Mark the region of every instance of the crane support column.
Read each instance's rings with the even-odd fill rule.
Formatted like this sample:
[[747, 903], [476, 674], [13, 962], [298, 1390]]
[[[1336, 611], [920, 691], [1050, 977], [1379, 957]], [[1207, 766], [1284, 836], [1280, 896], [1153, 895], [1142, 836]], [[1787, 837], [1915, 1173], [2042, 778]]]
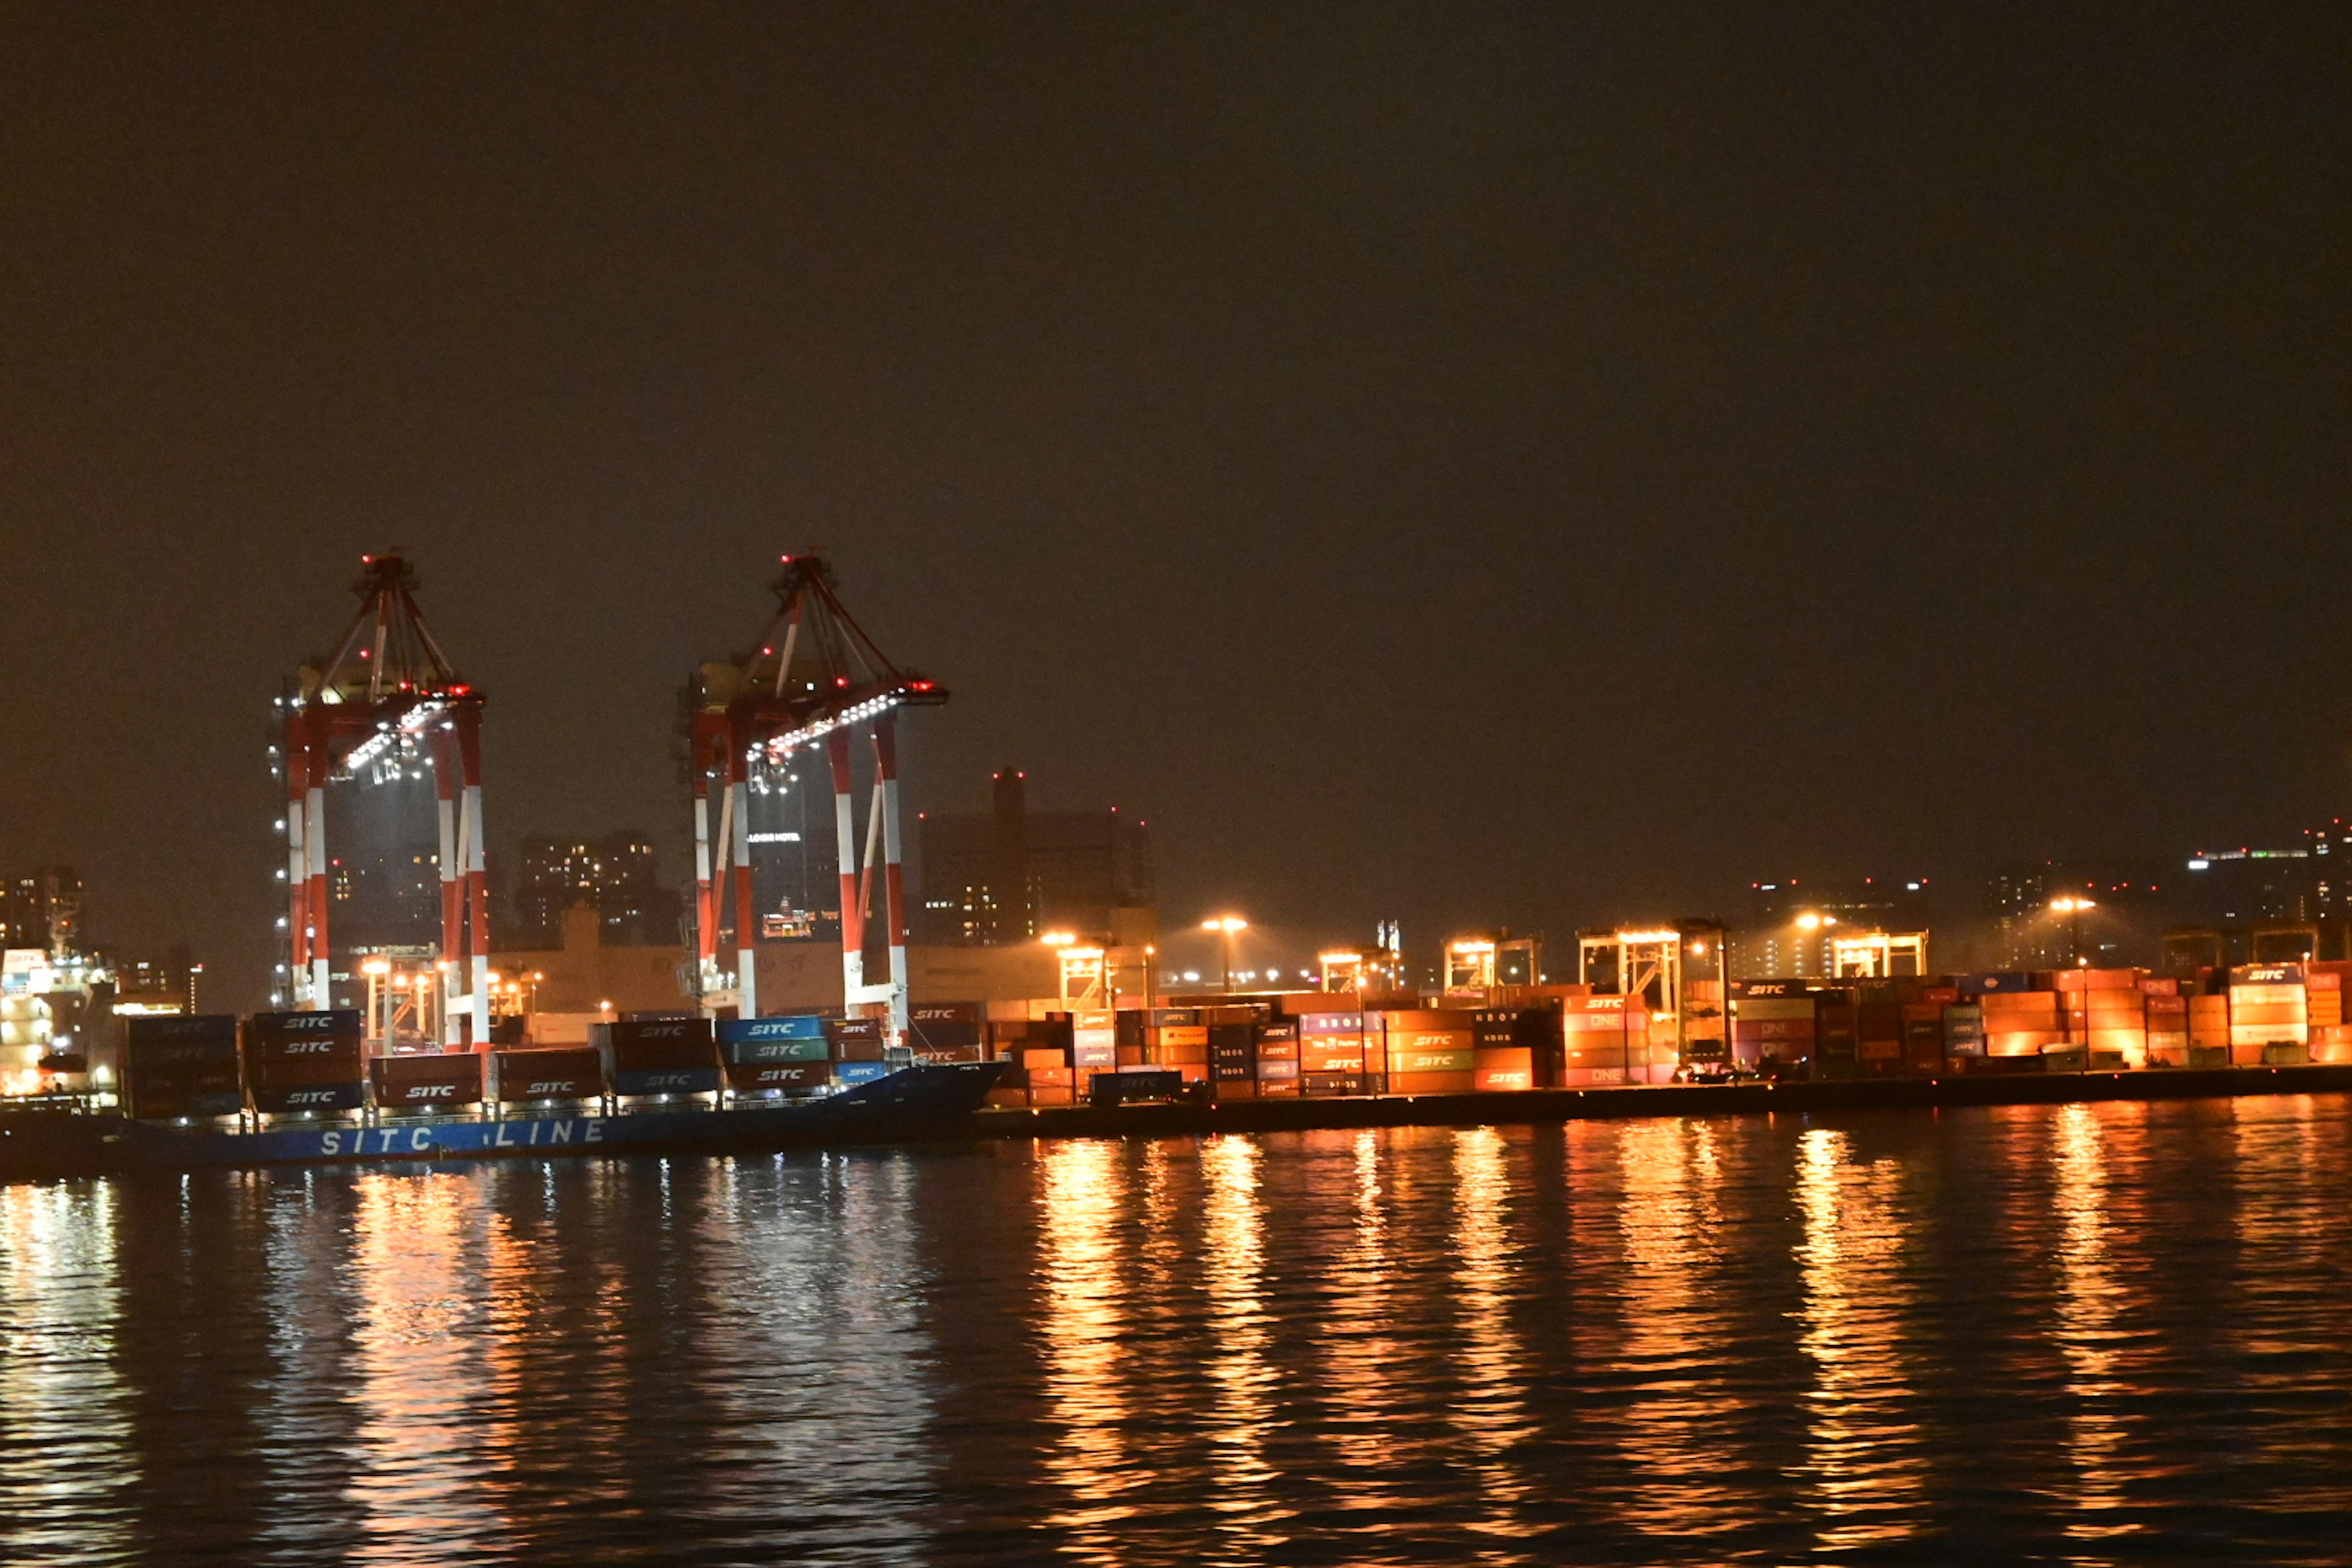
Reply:
[[328, 767], [322, 735], [316, 743], [306, 747], [310, 761], [306, 772], [306, 804], [303, 821], [308, 891], [306, 897], [310, 963], [308, 1005], [314, 1009], [332, 1007], [329, 903], [329, 870], [325, 849], [325, 787]]
[[886, 915], [891, 990], [889, 1031], [894, 1044], [903, 1042], [907, 1032], [909, 989], [908, 923], [904, 885], [894, 719], [887, 710], [874, 720], [873, 733], [880, 784], [884, 834]]
[[864, 933], [859, 904], [857, 847], [855, 832], [852, 763], [847, 730], [836, 727], [825, 738], [835, 795], [836, 847], [840, 885], [840, 921], [845, 1000], [853, 999], [864, 984], [863, 967]]
[[750, 847], [748, 768], [747, 749], [742, 743], [730, 744], [728, 764], [730, 799], [731, 803], [731, 870], [737, 954], [738, 1016], [747, 1018], [757, 1016], [757, 999], [754, 898]]
[[490, 1034], [488, 900], [483, 816], [478, 709], [470, 704], [457, 710], [457, 737], [463, 784], [462, 798], [468, 917], [467, 944], [472, 1016], [472, 1040], [478, 1048], [486, 1048]]

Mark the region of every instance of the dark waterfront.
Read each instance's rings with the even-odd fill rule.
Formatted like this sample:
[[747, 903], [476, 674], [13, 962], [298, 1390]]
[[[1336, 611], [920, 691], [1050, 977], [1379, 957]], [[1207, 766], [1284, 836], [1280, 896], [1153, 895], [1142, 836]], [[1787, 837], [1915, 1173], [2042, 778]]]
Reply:
[[8, 1563], [1014, 1562], [1062, 1555], [1098, 1563], [2342, 1560], [2352, 1548], [2352, 1240], [2345, 1099], [2282, 1098], [1791, 1119], [1593, 1122], [1530, 1130], [1405, 1130], [1120, 1143], [1087, 1142], [724, 1162], [638, 1160], [424, 1172], [232, 1173], [0, 1187], [0, 1462], [10, 1480], [0, 1551]]

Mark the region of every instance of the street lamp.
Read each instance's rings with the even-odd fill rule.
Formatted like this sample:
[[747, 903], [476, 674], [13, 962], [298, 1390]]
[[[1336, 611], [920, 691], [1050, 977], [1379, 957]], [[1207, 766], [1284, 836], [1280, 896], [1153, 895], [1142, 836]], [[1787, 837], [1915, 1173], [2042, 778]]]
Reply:
[[1205, 919], [1201, 924], [1203, 931], [1221, 933], [1222, 944], [1223, 989], [1228, 993], [1232, 990], [1234, 938], [1237, 932], [1247, 928], [1249, 922], [1245, 919], [1232, 915]]
[[2094, 900], [2082, 896], [2062, 896], [2053, 900], [2049, 907], [2053, 913], [2069, 917], [2071, 954], [2076, 967], [2083, 967], [2086, 963], [2081, 948], [2081, 921], [2083, 912], [2097, 907]]

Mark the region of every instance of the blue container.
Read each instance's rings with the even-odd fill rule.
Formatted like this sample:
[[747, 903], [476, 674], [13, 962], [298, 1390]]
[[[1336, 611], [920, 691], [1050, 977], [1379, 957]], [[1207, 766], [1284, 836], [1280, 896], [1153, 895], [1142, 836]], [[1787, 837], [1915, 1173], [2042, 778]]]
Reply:
[[825, 1039], [828, 1019], [821, 1015], [797, 1015], [792, 1016], [747, 1019], [719, 1020], [717, 1025], [717, 1037], [723, 1044], [782, 1039]]
[[880, 1079], [895, 1070], [890, 1064], [877, 1061], [850, 1061], [836, 1064], [835, 1077], [839, 1083], [848, 1086], [868, 1083]]
[[[2036, 976], [2029, 972], [1988, 972], [1961, 976], [1958, 981], [1958, 988], [1962, 995], [1971, 997], [1990, 994], [2019, 994], [2037, 989], [2033, 984]], [[2050, 989], [2046, 984], [2040, 989]]]
[[615, 1092], [622, 1096], [638, 1096], [709, 1093], [716, 1091], [719, 1086], [719, 1069], [715, 1068], [675, 1068], [620, 1072], [615, 1075]]
[[251, 1091], [255, 1109], [265, 1113], [315, 1112], [341, 1111], [358, 1109], [365, 1103], [365, 1085], [362, 1081], [335, 1084], [302, 1085], [275, 1088], [256, 1088]]
[[758, 1038], [727, 1043], [723, 1047], [725, 1058], [731, 1064], [748, 1066], [798, 1062], [824, 1062], [830, 1058], [830, 1044], [821, 1035], [816, 1037]]

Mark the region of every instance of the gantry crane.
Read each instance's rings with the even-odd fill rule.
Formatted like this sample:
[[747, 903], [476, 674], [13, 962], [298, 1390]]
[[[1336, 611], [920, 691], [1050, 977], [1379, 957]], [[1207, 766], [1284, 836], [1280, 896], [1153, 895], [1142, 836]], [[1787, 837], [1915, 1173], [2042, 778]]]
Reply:
[[[824, 743], [833, 784], [845, 996], [850, 1005], [887, 1004], [893, 1037], [904, 1037], [907, 1024], [908, 939], [898, 789], [894, 710], [942, 703], [949, 693], [934, 682], [892, 662], [850, 616], [835, 595], [830, 566], [820, 555], [785, 554], [772, 587], [779, 607], [749, 656], [701, 666], [687, 691], [696, 846], [698, 984], [708, 1008], [732, 1003], [740, 1016], [758, 1016], [750, 793], [766, 774], [788, 771], [794, 753]], [[863, 968], [878, 849], [890, 979], [867, 985]], [[853, 741], [861, 729], [872, 749], [874, 783], [861, 863], [855, 813]], [[732, 976], [720, 966], [722, 931], [733, 934]]]
[[289, 691], [278, 699], [278, 768], [286, 787], [287, 962], [282, 997], [295, 1008], [333, 1008], [338, 981], [356, 992], [361, 983], [349, 967], [338, 973], [330, 915], [333, 895], [326, 805], [328, 784], [348, 779], [365, 785], [391, 770], [430, 766], [436, 792], [440, 904], [439, 959], [431, 980], [441, 995], [446, 1044], [487, 1043], [489, 1032], [488, 894], [483, 829], [479, 739], [483, 695], [462, 679], [431, 634], [415, 602], [416, 574], [402, 553], [363, 555], [362, 574], [352, 587], [362, 602], [331, 657], [304, 666]]

